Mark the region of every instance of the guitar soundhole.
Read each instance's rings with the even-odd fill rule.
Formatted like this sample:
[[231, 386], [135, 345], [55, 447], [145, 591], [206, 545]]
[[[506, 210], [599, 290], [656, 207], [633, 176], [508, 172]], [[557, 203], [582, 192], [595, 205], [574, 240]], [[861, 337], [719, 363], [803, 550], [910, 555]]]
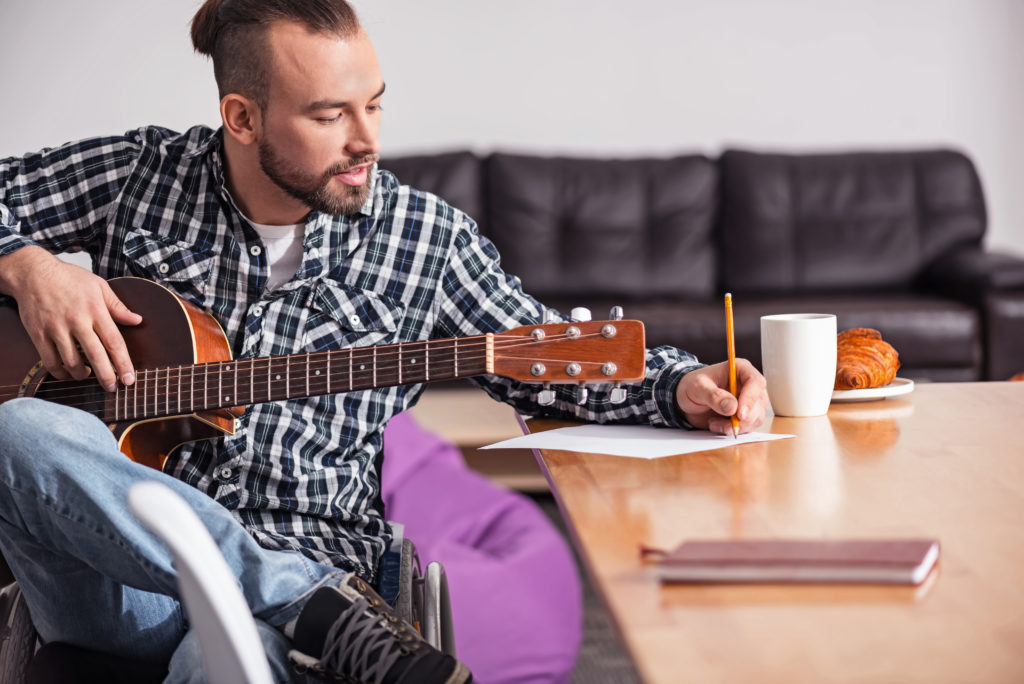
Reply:
[[33, 396], [49, 401], [83, 410], [102, 420], [104, 419], [104, 408], [107, 394], [98, 384], [94, 378], [82, 381], [70, 381], [58, 380], [48, 377], [38, 387]]

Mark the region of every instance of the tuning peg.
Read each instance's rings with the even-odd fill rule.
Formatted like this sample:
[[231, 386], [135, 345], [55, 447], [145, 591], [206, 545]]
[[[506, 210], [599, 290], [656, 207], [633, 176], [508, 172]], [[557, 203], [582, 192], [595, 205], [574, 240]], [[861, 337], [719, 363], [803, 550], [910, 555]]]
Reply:
[[551, 389], [549, 384], [545, 382], [544, 387], [538, 394], [536, 400], [538, 405], [543, 406], [551, 406], [555, 401], [555, 392]]
[[621, 404], [627, 399], [627, 390], [618, 383], [616, 383], [610, 393], [609, 398], [610, 402], [614, 404]]
[[546, 308], [543, 314], [542, 323], [549, 324], [557, 322], [558, 317], [556, 312], [554, 309]]
[[589, 396], [589, 391], [587, 387], [583, 385], [579, 385], [577, 392], [577, 404], [582, 405], [586, 404]]
[[574, 307], [570, 313], [570, 319], [574, 322], [587, 322], [592, 320], [592, 315], [590, 310], [585, 307]]
[[613, 306], [610, 311], [609, 318], [611, 320], [622, 320], [624, 315], [623, 307], [619, 306]]

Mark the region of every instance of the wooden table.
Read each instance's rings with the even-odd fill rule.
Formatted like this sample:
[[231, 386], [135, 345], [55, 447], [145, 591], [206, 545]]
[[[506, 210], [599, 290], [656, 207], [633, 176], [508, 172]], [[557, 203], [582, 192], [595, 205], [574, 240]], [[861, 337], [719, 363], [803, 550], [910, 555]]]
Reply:
[[[537, 454], [587, 568], [612, 615], [642, 677], [648, 682], [1024, 682], [1024, 425], [1024, 383], [918, 384], [911, 395], [867, 403], [833, 405], [827, 416], [816, 418], [773, 418], [760, 431], [797, 434], [795, 439], [758, 443], [649, 461], [552, 450]], [[940, 564], [921, 587], [775, 585], [661, 585], [639, 555], [640, 544], [668, 549], [689, 538], [764, 538], [768, 537], [829, 538], [854, 537], [936, 537], [942, 544]], [[528, 421], [532, 431], [554, 427], [553, 421]]]

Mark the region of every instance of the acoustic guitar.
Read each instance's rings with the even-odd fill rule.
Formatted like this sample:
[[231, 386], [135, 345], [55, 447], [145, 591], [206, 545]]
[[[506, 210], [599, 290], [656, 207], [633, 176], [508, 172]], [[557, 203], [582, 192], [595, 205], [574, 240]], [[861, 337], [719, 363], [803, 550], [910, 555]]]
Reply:
[[104, 421], [118, 440], [120, 450], [134, 461], [161, 470], [172, 450], [185, 443], [232, 433], [246, 405], [394, 386], [494, 374], [534, 383], [615, 383], [637, 381], [645, 376], [643, 323], [629, 320], [552, 323], [522, 326], [502, 333], [234, 360], [224, 330], [212, 316], [157, 283], [130, 277], [109, 280], [110, 286], [129, 309], [142, 315], [141, 325], [120, 327], [136, 370], [136, 382], [107, 393], [92, 377], [82, 381], [54, 379], [46, 370], [20, 320], [15, 303], [0, 305], [0, 347], [5, 357], [0, 369], [0, 404], [16, 397], [34, 397], [85, 410]]

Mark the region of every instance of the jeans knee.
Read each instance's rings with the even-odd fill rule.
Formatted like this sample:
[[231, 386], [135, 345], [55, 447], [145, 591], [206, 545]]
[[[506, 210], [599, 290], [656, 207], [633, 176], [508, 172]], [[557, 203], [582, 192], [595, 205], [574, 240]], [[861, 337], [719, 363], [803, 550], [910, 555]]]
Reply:
[[93, 416], [80, 410], [35, 398], [27, 397], [12, 399], [0, 405], [0, 459], [5, 461], [20, 455], [31, 455], [33, 460], [46, 459], [50, 456], [74, 449], [75, 445], [88, 445], [94, 448], [107, 439], [116, 450], [116, 444], [111, 433], [104, 424]]

